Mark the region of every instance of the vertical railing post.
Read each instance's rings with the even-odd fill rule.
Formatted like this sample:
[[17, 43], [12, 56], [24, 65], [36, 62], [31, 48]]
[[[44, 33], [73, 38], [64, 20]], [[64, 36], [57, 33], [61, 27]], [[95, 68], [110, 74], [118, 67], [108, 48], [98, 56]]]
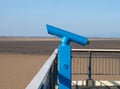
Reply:
[[57, 78], [58, 70], [57, 72], [58, 66], [57, 67], [58, 63], [58, 59], [57, 56], [54, 62], [55, 66], [54, 64], [54, 81], [55, 79], [54, 84], [54, 89], [56, 89], [57, 82]]
[[88, 68], [88, 79], [86, 81], [86, 85], [89, 86], [94, 86], [95, 84], [93, 79], [91, 79], [91, 64], [92, 58], [91, 60], [92, 55], [92, 51], [89, 51], [89, 55]]
[[53, 65], [52, 65], [50, 70], [49, 77], [49, 89], [52, 89], [53, 83], [52, 85], [53, 81], [52, 83], [52, 77]]
[[50, 87], [48, 88], [52, 89], [56, 89], [57, 81], [57, 62], [58, 60], [56, 56], [56, 59], [54, 61], [52, 67], [51, 65], [50, 74]]
[[90, 50], [89, 52], [89, 56], [88, 69], [88, 80], [91, 80], [91, 56], [92, 52]]
[[54, 65], [55, 67], [55, 62], [53, 62], [53, 63], [50, 70], [50, 85], [49, 89], [56, 89], [54, 88], [55, 84], [55, 77], [54, 79], [55, 76], [55, 72], [54, 74], [55, 69]]

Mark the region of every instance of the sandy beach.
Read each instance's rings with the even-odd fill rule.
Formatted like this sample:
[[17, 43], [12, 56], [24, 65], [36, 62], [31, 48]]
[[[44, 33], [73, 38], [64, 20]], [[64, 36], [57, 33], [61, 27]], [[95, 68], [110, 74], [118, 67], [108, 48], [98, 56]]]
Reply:
[[[35, 39], [25, 38], [27, 39], [21, 38], [22, 39], [14, 38], [1, 38], [0, 41], [0, 89], [24, 89], [27, 85], [32, 79], [42, 66], [49, 57], [54, 50], [56, 48], [57, 48], [60, 43], [59, 40], [61, 39], [46, 39], [48, 38], [42, 39]], [[90, 44], [86, 46], [81, 46], [77, 44], [73, 43], [69, 44], [73, 47], [71, 48], [81, 48], [79, 49], [88, 48], [95, 48], [102, 49], [100, 48], [113, 49], [120, 49], [120, 39], [90, 39]]]
[[25, 54], [27, 55], [21, 54], [11, 54], [6, 53], [2, 54], [1, 52], [0, 57], [0, 89], [24, 89], [27, 85], [32, 79], [38, 71], [48, 58], [48, 56], [46, 55], [31, 55]]

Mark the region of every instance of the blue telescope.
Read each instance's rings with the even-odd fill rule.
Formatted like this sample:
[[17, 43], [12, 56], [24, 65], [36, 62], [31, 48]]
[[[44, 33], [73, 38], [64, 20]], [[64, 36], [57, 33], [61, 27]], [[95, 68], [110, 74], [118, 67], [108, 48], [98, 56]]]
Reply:
[[47, 28], [48, 33], [54, 35], [63, 39], [65, 38], [65, 41], [67, 38], [68, 43], [71, 41], [75, 42], [81, 45], [86, 45], [88, 43], [88, 39], [85, 37], [75, 34], [71, 32], [66, 31], [61, 29], [47, 24], [46, 26]]
[[81, 45], [86, 45], [88, 43], [88, 39], [86, 37], [80, 36], [75, 34], [61, 29], [50, 25], [46, 25], [47, 27], [47, 29], [48, 33], [59, 37], [62, 38], [62, 42], [58, 49], [59, 50], [58, 55], [58, 78], [59, 82], [58, 87], [60, 89], [71, 89], [72, 87], [71, 88], [72, 79], [71, 72], [72, 68], [71, 64], [72, 66], [71, 55], [72, 57], [71, 52], [71, 46], [68, 44], [72, 41], [75, 42]]

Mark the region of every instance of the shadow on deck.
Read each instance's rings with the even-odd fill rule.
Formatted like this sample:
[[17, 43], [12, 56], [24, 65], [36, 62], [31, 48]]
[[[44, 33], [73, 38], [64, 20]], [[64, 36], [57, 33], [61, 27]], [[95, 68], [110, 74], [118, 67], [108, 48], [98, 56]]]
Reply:
[[72, 89], [120, 89], [120, 86], [95, 86], [91, 87], [83, 86], [74, 86], [76, 85], [72, 86]]

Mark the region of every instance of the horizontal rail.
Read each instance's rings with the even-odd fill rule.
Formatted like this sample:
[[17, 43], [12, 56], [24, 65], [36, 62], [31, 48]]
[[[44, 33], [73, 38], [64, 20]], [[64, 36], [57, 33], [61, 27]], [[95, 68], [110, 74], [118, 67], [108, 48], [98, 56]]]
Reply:
[[[75, 75], [86, 75], [86, 74], [88, 75], [88, 79], [91, 79], [91, 75], [120, 75], [120, 49], [72, 49], [73, 54], [72, 59], [73, 57], [72, 64], [73, 64], [72, 67], [73, 67], [72, 74]], [[77, 53], [79, 54], [76, 54]]]
[[72, 52], [90, 52], [88, 51], [97, 52], [120, 52], [120, 49], [72, 49]]
[[47, 75], [50, 70], [51, 67], [53, 63], [57, 56], [58, 50], [59, 49], [55, 49], [53, 53], [43, 66], [33, 79], [28, 85], [26, 88], [27, 89], [40, 89], [41, 88], [45, 78], [46, 78]]
[[[94, 75], [120, 75], [120, 57], [111, 57], [113, 58], [109, 57], [92, 57], [91, 60], [91, 69], [92, 67], [91, 72], [91, 74]], [[78, 58], [74, 57], [72, 61], [73, 65], [72, 64], [73, 68], [73, 73], [71, 74], [76, 75], [87, 75], [88, 73], [88, 68], [89, 58], [87, 57], [80, 57]]]
[[[100, 58], [102, 58], [101, 56], [99, 59], [96, 59], [97, 57], [90, 56], [92, 55], [91, 53], [94, 52], [111, 52], [120, 53], [120, 50], [118, 49], [73, 49], [70, 51], [75, 52], [88, 52], [87, 55], [90, 55], [86, 57], [85, 56], [82, 60], [80, 56], [74, 59], [74, 56], [73, 59], [73, 67], [72, 65], [73, 69], [75, 68], [75, 71], [74, 69], [73, 71], [73, 75], [76, 74], [74, 75], [78, 74], [77, 75], [81, 74], [79, 75], [85, 74], [89, 74], [90, 76], [96, 74], [94, 75], [100, 74], [98, 75], [103, 74], [111, 74], [111, 72], [113, 76], [114, 75], [113, 72], [114, 72], [119, 75], [120, 73], [120, 71], [117, 70], [119, 70], [120, 66], [119, 66], [120, 60], [117, 60], [120, 58], [115, 59], [118, 61], [114, 61], [110, 59], [110, 61], [111, 62], [107, 61], [106, 60], [107, 57], [103, 57], [106, 59], [103, 60], [103, 64], [102, 65], [102, 60]], [[57, 73], [53, 72], [55, 70], [51, 68], [53, 67], [56, 57], [57, 59], [58, 49], [55, 49], [51, 56], [49, 58], [43, 66], [35, 76], [25, 89], [42, 89], [40, 88], [44, 89], [45, 88], [42, 88], [46, 86], [48, 82], [46, 84], [46, 80], [47, 81], [53, 82], [51, 81], [51, 77], [52, 77], [56, 76], [53, 74], [55, 74]], [[116, 64], [112, 64], [110, 68], [108, 64], [109, 63], [111, 64], [113, 62], [118, 64], [114, 65]], [[107, 71], [104, 69], [105, 67], [108, 68], [108, 71]], [[50, 74], [52, 71], [53, 75], [52, 76]], [[119, 67], [119, 68], [115, 69], [115, 67]], [[87, 64], [89, 68], [87, 69]], [[95, 71], [99, 69], [100, 69], [99, 71]], [[79, 70], [76, 68], [80, 68]], [[110, 69], [111, 67], [112, 69], [111, 71]], [[93, 69], [90, 68], [93, 67]], [[115, 70], [113, 70], [114, 67]], [[54, 79], [53, 80], [55, 83]], [[85, 67], [86, 69], [84, 69]], [[51, 84], [50, 82], [49, 84]], [[47, 89], [46, 87], [45, 89]], [[48, 89], [50, 89], [49, 87]], [[90, 64], [91, 63], [93, 64]]]

